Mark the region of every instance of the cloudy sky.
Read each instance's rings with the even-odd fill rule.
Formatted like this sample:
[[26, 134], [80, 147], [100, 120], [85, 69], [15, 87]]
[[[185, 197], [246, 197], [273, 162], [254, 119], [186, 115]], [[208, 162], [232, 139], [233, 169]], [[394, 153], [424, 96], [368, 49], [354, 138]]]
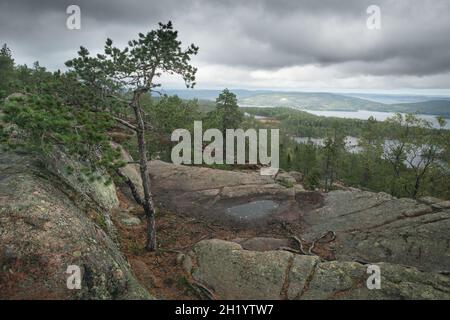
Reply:
[[[64, 68], [64, 62], [75, 55], [79, 45], [85, 46], [93, 53], [100, 52], [107, 36], [121, 46], [138, 34], [155, 28], [158, 22], [172, 21], [186, 46], [193, 42], [201, 48], [193, 63], [199, 68], [197, 88], [235, 88], [328, 91], [354, 91], [432, 94], [450, 94], [450, 0], [444, 0], [276, 0], [192, 0], [120, 0], [39, 0], [0, 0], [0, 42], [5, 42], [12, 48], [16, 62], [30, 64], [36, 60], [50, 69]], [[67, 30], [66, 25], [66, 7], [76, 3], [81, 9], [81, 30]], [[375, 30], [367, 28], [367, 7], [374, 4], [381, 8], [381, 29]], [[183, 87], [179, 79], [165, 78], [163, 83], [166, 88]]]

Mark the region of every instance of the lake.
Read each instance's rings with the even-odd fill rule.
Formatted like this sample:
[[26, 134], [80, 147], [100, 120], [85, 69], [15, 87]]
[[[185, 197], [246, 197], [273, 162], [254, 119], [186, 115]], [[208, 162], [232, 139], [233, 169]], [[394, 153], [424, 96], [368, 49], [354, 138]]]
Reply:
[[[394, 116], [396, 114], [392, 112], [383, 112], [363, 110], [353, 111], [332, 111], [312, 110], [300, 109], [303, 111], [319, 116], [331, 117], [346, 118], [366, 120], [372, 115], [377, 121], [383, 121], [390, 117]], [[435, 128], [438, 128], [439, 126], [435, 116], [431, 115], [417, 114], [418, 118], [424, 119], [430, 121]], [[446, 119], [447, 121], [445, 128], [450, 130], [450, 119]]]
[[[357, 154], [362, 152], [362, 148], [359, 145], [359, 138], [351, 136], [345, 136], [345, 148], [347, 152], [353, 153]], [[323, 138], [298, 137], [292, 137], [293, 140], [300, 144], [304, 144], [311, 143], [317, 146], [323, 147], [325, 139]], [[408, 160], [403, 163], [408, 167], [412, 167], [408, 162], [409, 160], [412, 164], [416, 165], [420, 164], [422, 160], [421, 156], [411, 152], [406, 155]], [[387, 152], [399, 142], [395, 140], [386, 139], [383, 144], [383, 148], [384, 152]], [[443, 167], [447, 167], [446, 163], [442, 163]], [[384, 158], [384, 156], [381, 157]]]

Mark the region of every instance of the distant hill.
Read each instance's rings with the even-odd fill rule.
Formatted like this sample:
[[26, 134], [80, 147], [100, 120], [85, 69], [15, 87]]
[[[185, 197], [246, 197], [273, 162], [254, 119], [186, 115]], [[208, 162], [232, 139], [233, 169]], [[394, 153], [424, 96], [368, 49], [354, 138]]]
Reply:
[[354, 97], [385, 104], [395, 104], [412, 103], [429, 101], [434, 100], [450, 100], [450, 97], [446, 96], [438, 96], [416, 95], [412, 95], [390, 94], [366, 93], [345, 93], [346, 96]]
[[[229, 89], [238, 96], [239, 106], [246, 107], [293, 107], [302, 110], [347, 111], [367, 110], [385, 112], [419, 113], [430, 115], [438, 115], [446, 118], [450, 118], [450, 97], [439, 97], [439, 98], [424, 96], [393, 95], [375, 94], [346, 94], [319, 92], [287, 92], [264, 90], [257, 90]], [[181, 98], [186, 99], [194, 99], [214, 101], [222, 90], [195, 90], [167, 90], [163, 93], [170, 95], [177, 95]], [[396, 101], [405, 101], [404, 103], [394, 102]], [[378, 101], [385, 101], [390, 103], [383, 103]]]
[[299, 109], [327, 110], [344, 111], [354, 111], [366, 108], [378, 108], [383, 106], [383, 104], [358, 98], [332, 93], [320, 93], [300, 92], [290, 93], [278, 92], [276, 93], [269, 93], [256, 95], [241, 99], [239, 99], [240, 105], [245, 106], [256, 106], [289, 107], [295, 107]]
[[397, 112], [409, 112], [425, 114], [436, 115], [440, 115], [446, 118], [450, 118], [450, 100], [432, 100], [428, 101], [412, 103], [408, 103], [398, 104], [386, 107], [387, 108], [391, 108]]

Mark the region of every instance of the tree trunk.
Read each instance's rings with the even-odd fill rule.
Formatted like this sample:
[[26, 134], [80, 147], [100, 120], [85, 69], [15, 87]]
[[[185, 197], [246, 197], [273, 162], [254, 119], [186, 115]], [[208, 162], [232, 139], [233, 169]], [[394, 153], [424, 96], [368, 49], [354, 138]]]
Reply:
[[397, 193], [397, 183], [400, 178], [400, 166], [399, 161], [400, 163], [399, 157], [397, 157], [393, 168], [394, 173], [394, 177], [391, 184], [391, 195], [396, 196], [400, 195], [398, 194]]
[[329, 178], [330, 170], [330, 161], [329, 156], [328, 154], [326, 159], [325, 176], [325, 192], [328, 192], [329, 190], [329, 182], [330, 176]]
[[421, 179], [420, 176], [416, 176], [415, 183], [412, 196], [413, 199], [416, 199], [417, 196], [420, 188]]
[[137, 125], [137, 133], [139, 157], [140, 169], [144, 193], [143, 206], [147, 219], [147, 238], [146, 249], [153, 252], [156, 248], [156, 239], [155, 216], [155, 212], [152, 197], [147, 155], [147, 149], [145, 139], [145, 126], [139, 102], [140, 93], [135, 93], [131, 105], [135, 114]]

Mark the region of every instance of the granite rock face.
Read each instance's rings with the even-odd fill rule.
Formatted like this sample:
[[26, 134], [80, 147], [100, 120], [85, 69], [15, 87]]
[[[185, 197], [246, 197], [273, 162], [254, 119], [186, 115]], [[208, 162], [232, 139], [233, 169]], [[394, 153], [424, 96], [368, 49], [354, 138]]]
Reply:
[[[217, 298], [226, 299], [376, 299], [450, 299], [450, 279], [446, 276], [434, 273], [422, 272], [414, 268], [386, 263], [378, 263], [381, 274], [381, 288], [370, 290], [367, 286], [367, 281], [370, 275], [367, 271], [369, 266], [357, 262], [345, 261], [322, 261], [318, 256], [299, 255], [284, 251], [269, 251], [261, 252], [245, 250], [237, 243], [214, 239], [202, 241], [195, 245], [188, 258], [184, 259], [184, 264], [193, 278], [210, 288]], [[193, 262], [186, 264], [186, 259]]]
[[[262, 223], [273, 218], [278, 219], [299, 220], [301, 210], [298, 205], [297, 195], [303, 194], [305, 190], [302, 185], [296, 184], [296, 180], [286, 173], [282, 173], [282, 177], [278, 179], [271, 176], [261, 176], [258, 171], [230, 171], [191, 166], [176, 165], [158, 161], [150, 161], [150, 172], [155, 196], [160, 205], [176, 212], [193, 215], [201, 215], [211, 220], [217, 220], [221, 222], [231, 221], [240, 225], [257, 222], [252, 217], [252, 204], [256, 202], [255, 208], [261, 210], [265, 208], [264, 203], [261, 207], [259, 201], [272, 201], [273, 207], [267, 209], [267, 214], [256, 214], [265, 217], [257, 220]], [[249, 205], [248, 215], [244, 214], [236, 220], [230, 213], [234, 207]]]
[[[79, 198], [84, 196], [62, 179], [47, 170], [41, 162], [31, 156], [12, 153], [0, 153], [0, 297], [4, 299], [150, 299], [150, 295], [135, 279], [128, 264], [110, 235], [110, 231], [106, 223], [107, 212], [93, 200], [89, 207], [84, 199], [84, 211], [78, 205]], [[69, 290], [66, 285], [69, 275], [65, 273], [70, 265], [79, 266], [81, 273], [81, 290]], [[105, 196], [101, 199], [110, 199], [102, 204], [114, 204], [114, 197]], [[104, 195], [103, 191], [91, 193], [95, 195]]]
[[[302, 231], [297, 236], [310, 243], [328, 232], [333, 232], [337, 238], [331, 243], [334, 259], [346, 261], [377, 262], [386, 262], [416, 267], [421, 270], [446, 273], [450, 272], [450, 211], [448, 201], [427, 197], [417, 201], [412, 199], [397, 199], [385, 193], [376, 193], [357, 190], [343, 190], [326, 193], [314, 192], [307, 192], [297, 184], [290, 188], [279, 184], [273, 177], [260, 176], [258, 172], [236, 172], [169, 164], [159, 161], [152, 161], [151, 166], [152, 178], [157, 198], [163, 205], [185, 214], [202, 214], [209, 219], [214, 220], [226, 219], [234, 208], [247, 210], [249, 215], [260, 216], [258, 210], [263, 210], [264, 206], [250, 204], [271, 200], [278, 206], [265, 218], [281, 222], [299, 225]], [[254, 219], [249, 223], [249, 227], [256, 225], [260, 220]], [[246, 221], [238, 221], [238, 225], [244, 225]], [[281, 173], [284, 178], [288, 173]]]
[[[450, 212], [447, 201], [428, 197], [417, 200], [393, 197], [385, 193], [374, 193], [351, 188], [326, 193], [306, 191], [285, 173], [277, 178], [261, 176], [256, 172], [239, 172], [173, 165], [154, 160], [151, 164], [152, 179], [156, 196], [162, 205], [184, 214], [201, 214], [208, 220], [218, 222], [236, 209], [246, 209], [248, 215], [259, 216], [246, 226], [254, 229], [260, 220], [271, 219], [270, 226], [286, 224], [296, 233], [291, 235], [235, 239], [233, 243], [214, 240], [197, 243], [190, 255], [180, 260], [196, 280], [210, 287], [220, 298], [231, 299], [450, 299]], [[382, 290], [369, 290], [366, 285], [367, 267], [374, 263], [382, 269]], [[265, 208], [261, 202], [276, 203], [276, 208], [266, 217], [259, 215]], [[304, 246], [301, 250], [292, 236], [302, 240]], [[244, 225], [246, 221], [238, 221], [238, 225]], [[309, 250], [315, 242], [315, 250]]]
[[[83, 173], [82, 168], [88, 165], [81, 161], [69, 156], [62, 150], [55, 148], [52, 152], [45, 160], [45, 165], [47, 166], [48, 170], [59, 176], [62, 180], [75, 189], [78, 194], [108, 210], [119, 207], [119, 203], [114, 184], [105, 184], [105, 182], [109, 176], [104, 172], [98, 172], [95, 174], [102, 178], [91, 180]], [[68, 167], [72, 169], [72, 173], [68, 171]]]
[[324, 206], [306, 213], [303, 218], [306, 225], [304, 238], [310, 240], [329, 230], [336, 232], [336, 240], [334, 244], [335, 255], [337, 260], [353, 260], [369, 262], [387, 262], [417, 267], [422, 270], [448, 273], [450, 269], [450, 210], [431, 205], [410, 199], [398, 199], [383, 193], [335, 191], [324, 195]]

